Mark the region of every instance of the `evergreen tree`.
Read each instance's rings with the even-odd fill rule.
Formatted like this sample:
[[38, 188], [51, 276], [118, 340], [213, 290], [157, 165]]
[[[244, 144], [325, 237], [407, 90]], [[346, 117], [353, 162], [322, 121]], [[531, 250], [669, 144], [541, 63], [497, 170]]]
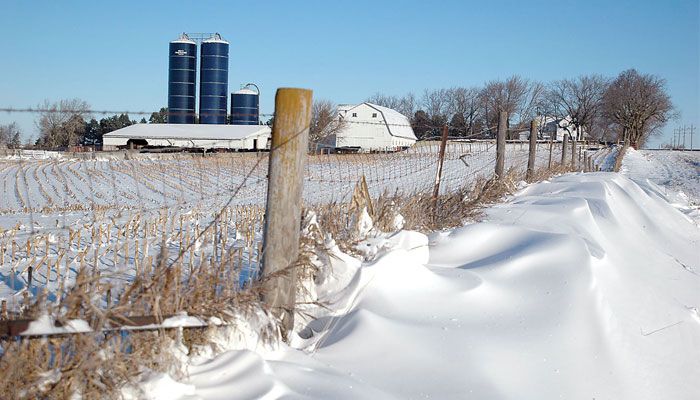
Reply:
[[429, 133], [431, 126], [431, 121], [426, 112], [422, 110], [420, 110], [415, 113], [412, 125], [414, 132], [418, 139], [421, 139], [426, 136], [427, 133]]
[[85, 124], [84, 132], [83, 137], [82, 143], [86, 145], [90, 145], [101, 144], [102, 140], [102, 134], [99, 122], [93, 118]]
[[164, 107], [163, 107], [157, 112], [153, 112], [150, 117], [149, 119], [149, 123], [167, 123], [168, 108]]

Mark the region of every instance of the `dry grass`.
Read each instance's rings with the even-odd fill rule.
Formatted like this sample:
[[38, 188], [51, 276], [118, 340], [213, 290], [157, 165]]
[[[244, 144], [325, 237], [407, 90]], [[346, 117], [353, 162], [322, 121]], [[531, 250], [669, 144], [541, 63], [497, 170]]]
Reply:
[[[86, 398], [119, 398], [121, 387], [133, 381], [144, 368], [168, 373], [177, 377], [180, 372], [179, 360], [172, 351], [175, 345], [183, 345], [191, 352], [209, 343], [211, 335], [219, 329], [229, 329], [231, 326], [187, 329], [182, 332], [176, 330], [134, 331], [124, 334], [119, 331], [108, 331], [115, 324], [128, 323], [130, 316], [151, 315], [164, 316], [184, 311], [201, 318], [216, 317], [228, 324], [233, 324], [239, 318], [265, 310], [259, 300], [261, 285], [256, 284], [244, 290], [232, 290], [223, 277], [225, 257], [221, 263], [211, 264], [206, 262], [199, 265], [191, 281], [186, 285], [179, 281], [178, 267], [159, 262], [151, 275], [137, 278], [128, 285], [118, 301], [106, 309], [99, 305], [108, 287], [99, 284], [100, 278], [84, 268], [79, 272], [75, 284], [57, 304], [49, 304], [43, 296], [38, 296], [27, 308], [24, 316], [32, 319], [46, 312], [65, 324], [69, 319], [81, 319], [87, 321], [96, 333], [76, 334], [47, 338], [7, 339], [0, 341], [3, 351], [0, 361], [0, 398], [27, 398], [65, 399], [77, 393]], [[277, 328], [272, 320], [260, 333], [261, 340], [272, 342], [277, 340]]]

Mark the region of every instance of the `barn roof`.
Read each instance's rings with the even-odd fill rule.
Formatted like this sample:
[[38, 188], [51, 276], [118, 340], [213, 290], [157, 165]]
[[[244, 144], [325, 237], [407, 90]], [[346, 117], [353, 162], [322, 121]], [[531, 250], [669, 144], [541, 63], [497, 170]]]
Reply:
[[107, 133], [103, 137], [112, 138], [135, 138], [182, 139], [205, 140], [237, 140], [252, 136], [257, 136], [267, 134], [271, 131], [269, 127], [265, 125], [221, 125], [199, 124], [141, 124], [136, 124]]
[[354, 108], [364, 105], [366, 105], [378, 111], [382, 116], [382, 118], [387, 127], [389, 132], [392, 136], [404, 138], [413, 140], [417, 140], [409, 121], [407, 117], [395, 110], [382, 106], [367, 102], [365, 102], [357, 105], [348, 107], [348, 106], [343, 107], [342, 110], [349, 111]]

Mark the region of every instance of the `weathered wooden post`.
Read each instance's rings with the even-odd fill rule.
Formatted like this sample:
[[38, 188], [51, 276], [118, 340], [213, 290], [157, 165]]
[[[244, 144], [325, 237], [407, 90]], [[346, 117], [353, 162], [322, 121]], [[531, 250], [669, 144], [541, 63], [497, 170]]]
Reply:
[[537, 122], [534, 120], [532, 120], [530, 126], [529, 149], [529, 153], [527, 169], [526, 174], [526, 179], [528, 182], [532, 180], [534, 176], [535, 164], [536, 157], [537, 137]]
[[569, 137], [565, 134], [563, 137], [562, 147], [561, 162], [561, 166], [565, 168], [567, 157], [567, 152]]
[[576, 152], [577, 145], [577, 140], [574, 138], [571, 142], [571, 171], [575, 171], [577, 167], [577, 150]]
[[553, 152], [554, 136], [550, 136], [549, 151], [548, 163], [548, 167], [546, 168], [551, 169], [552, 167], [552, 156]]
[[302, 186], [305, 161], [308, 148], [308, 139], [312, 102], [312, 91], [304, 89], [282, 88], [277, 91], [275, 99], [275, 120], [273, 125], [271, 149], [269, 160], [267, 202], [265, 219], [263, 257], [263, 301], [281, 321], [284, 337], [293, 328], [296, 280], [296, 270], [294, 266], [298, 256], [302, 201]]
[[447, 142], [448, 134], [448, 127], [446, 124], [443, 129], [441, 141], [441, 145], [439, 151], [438, 167], [435, 180], [434, 187], [433, 196], [433, 201], [436, 201], [439, 194], [439, 190], [442, 172], [445, 152]]
[[496, 152], [496, 157], [495, 174], [497, 179], [501, 179], [504, 174], [505, 158], [505, 154], [507, 123], [507, 112], [503, 111], [499, 115], [498, 129], [497, 133]]

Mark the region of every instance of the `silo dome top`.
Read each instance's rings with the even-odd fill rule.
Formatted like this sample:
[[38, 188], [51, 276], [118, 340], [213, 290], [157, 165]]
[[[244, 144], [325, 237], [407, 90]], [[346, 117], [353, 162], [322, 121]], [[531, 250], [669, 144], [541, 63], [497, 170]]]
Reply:
[[172, 43], [179, 43], [196, 44], [193, 40], [192, 41], [186, 33], [182, 33], [177, 39], [171, 42]]
[[233, 93], [236, 94], [241, 94], [254, 95], [258, 95], [258, 93], [251, 89], [245, 88], [243, 88]]
[[203, 40], [203, 43], [222, 43], [229, 44], [226, 40], [225, 41], [219, 33], [216, 33], [207, 39]]

